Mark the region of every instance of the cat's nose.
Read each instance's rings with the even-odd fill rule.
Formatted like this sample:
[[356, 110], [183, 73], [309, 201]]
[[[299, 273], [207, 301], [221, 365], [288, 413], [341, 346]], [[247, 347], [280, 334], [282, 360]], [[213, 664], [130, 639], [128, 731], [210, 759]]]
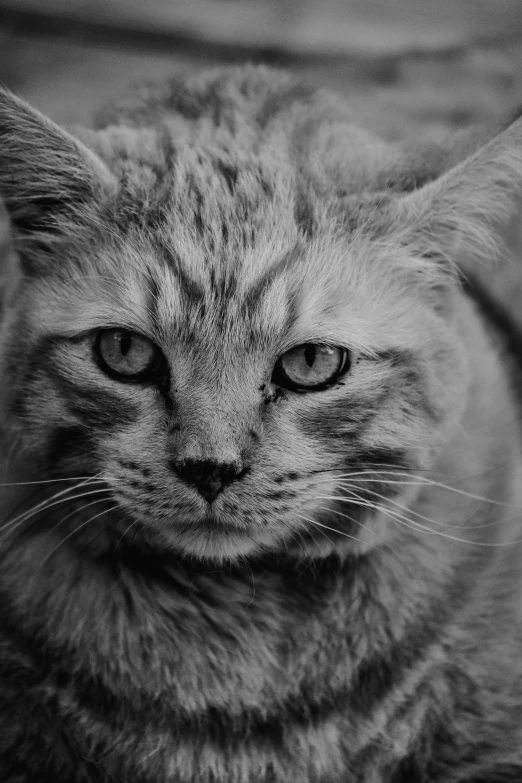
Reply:
[[213, 502], [226, 486], [244, 474], [245, 470], [232, 463], [220, 463], [209, 460], [186, 460], [182, 462], [176, 462], [173, 466], [178, 474], [182, 477], [185, 482], [192, 484], [209, 503]]

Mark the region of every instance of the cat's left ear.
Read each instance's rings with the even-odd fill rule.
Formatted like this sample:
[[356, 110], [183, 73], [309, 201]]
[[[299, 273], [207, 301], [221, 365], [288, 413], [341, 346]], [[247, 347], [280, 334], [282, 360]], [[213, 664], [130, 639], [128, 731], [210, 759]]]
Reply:
[[522, 119], [520, 115], [491, 140], [464, 160], [438, 178], [418, 190], [394, 200], [391, 206], [393, 228], [401, 237], [403, 242], [418, 256], [434, 259], [447, 268], [471, 268], [478, 263], [490, 262], [503, 254], [514, 239], [513, 222], [522, 209]]
[[107, 191], [113, 188], [113, 176], [97, 155], [71, 135], [7, 90], [0, 89], [0, 197], [4, 203], [12, 226], [13, 243], [25, 266], [31, 268], [40, 266], [52, 254], [57, 242], [72, 236]]

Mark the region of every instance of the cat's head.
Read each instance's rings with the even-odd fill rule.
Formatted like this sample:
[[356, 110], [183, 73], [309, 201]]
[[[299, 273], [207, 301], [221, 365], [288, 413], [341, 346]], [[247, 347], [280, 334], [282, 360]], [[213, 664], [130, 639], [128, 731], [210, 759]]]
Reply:
[[454, 145], [408, 154], [350, 125], [348, 114], [328, 96], [296, 86], [289, 78], [259, 68], [209, 74], [140, 95], [134, 107], [124, 104], [103, 129], [74, 138], [6, 92], [0, 96], [0, 187], [10, 218], [17, 262], [5, 266], [1, 333], [2, 417], [10, 432], [10, 461], [34, 460], [41, 478], [97, 478], [109, 489], [110, 505], [98, 523], [146, 537], [160, 546], [211, 559], [233, 558], [267, 549], [313, 552], [373, 546], [377, 538], [370, 517], [402, 488], [395, 480], [430, 467], [463, 413], [470, 381], [467, 350], [458, 330], [459, 293], [454, 264], [463, 249], [478, 261], [497, 252], [492, 224], [508, 215], [514, 191], [522, 185], [522, 125], [517, 122], [480, 149], [476, 136], [458, 138]]

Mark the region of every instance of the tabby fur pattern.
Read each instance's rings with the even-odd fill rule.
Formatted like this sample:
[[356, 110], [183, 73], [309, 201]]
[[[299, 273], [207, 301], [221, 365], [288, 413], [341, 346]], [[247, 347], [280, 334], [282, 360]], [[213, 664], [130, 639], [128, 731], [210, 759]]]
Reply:
[[[488, 276], [500, 274], [522, 187], [522, 120], [514, 118], [413, 147], [382, 141], [363, 129], [339, 98], [266, 68], [242, 67], [211, 71], [140, 89], [100, 114], [92, 129], [64, 131], [7, 91], [0, 92], [0, 192], [1, 196], [0, 447], [0, 781], [7, 783], [520, 783], [522, 776], [522, 449], [518, 379], [522, 344], [508, 313], [488, 295]], [[160, 348], [167, 368], [157, 383], [123, 383], [101, 372], [92, 349], [97, 331], [121, 327], [146, 336]], [[344, 347], [351, 357], [351, 368], [338, 382], [321, 391], [298, 393], [275, 387], [271, 370], [284, 352], [306, 341]], [[210, 504], [180, 476], [176, 466], [191, 461], [235, 466], [237, 478]]]

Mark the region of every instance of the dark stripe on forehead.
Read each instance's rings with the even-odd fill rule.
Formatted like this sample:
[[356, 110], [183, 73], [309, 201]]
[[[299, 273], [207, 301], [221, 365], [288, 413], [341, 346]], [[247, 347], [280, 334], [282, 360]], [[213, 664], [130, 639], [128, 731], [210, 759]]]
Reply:
[[233, 270], [227, 269], [220, 275], [217, 273], [215, 268], [211, 267], [208, 271], [210, 288], [216, 300], [220, 301], [221, 309], [220, 321], [224, 321], [230, 309], [230, 301], [237, 293], [238, 280]]
[[288, 252], [281, 258], [277, 260], [267, 269], [262, 274], [256, 281], [249, 290], [244, 301], [244, 306], [248, 309], [256, 304], [265, 291], [277, 282], [277, 278], [282, 276], [290, 269], [298, 264], [302, 259], [302, 249], [300, 245], [296, 245], [293, 249]]
[[168, 267], [175, 275], [181, 292], [187, 299], [189, 303], [194, 304], [202, 305], [205, 299], [206, 293], [204, 288], [200, 282], [192, 279], [184, 267], [182, 259], [172, 246], [163, 241], [160, 237], [155, 237], [154, 240], [155, 249], [161, 259], [165, 261]]

